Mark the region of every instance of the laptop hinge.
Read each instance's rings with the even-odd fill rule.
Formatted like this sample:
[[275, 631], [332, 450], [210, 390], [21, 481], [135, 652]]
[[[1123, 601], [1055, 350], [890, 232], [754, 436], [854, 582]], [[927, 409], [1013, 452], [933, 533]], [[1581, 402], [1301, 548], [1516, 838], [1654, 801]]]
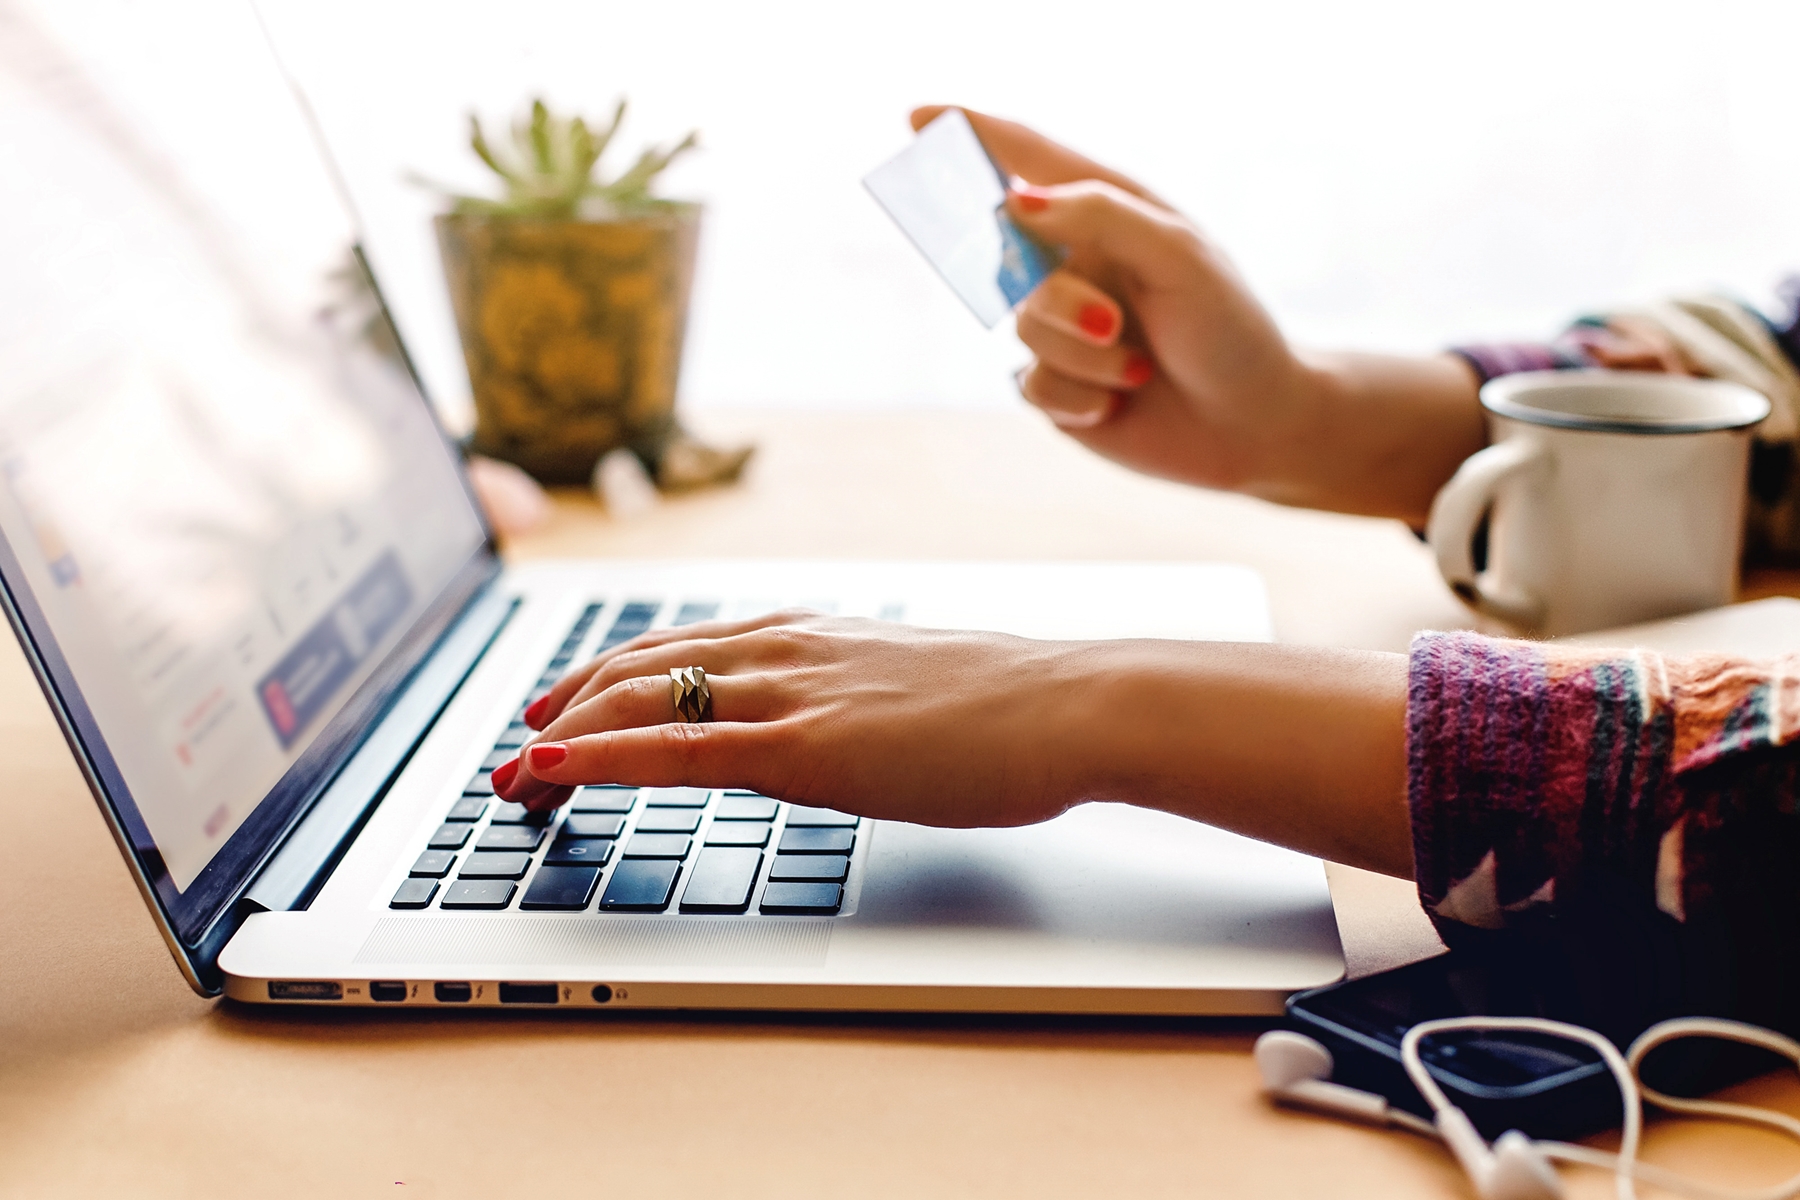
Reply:
[[490, 584], [454, 625], [414, 678], [256, 878], [239, 903], [250, 911], [288, 911], [308, 902], [383, 794], [515, 609], [517, 602]]

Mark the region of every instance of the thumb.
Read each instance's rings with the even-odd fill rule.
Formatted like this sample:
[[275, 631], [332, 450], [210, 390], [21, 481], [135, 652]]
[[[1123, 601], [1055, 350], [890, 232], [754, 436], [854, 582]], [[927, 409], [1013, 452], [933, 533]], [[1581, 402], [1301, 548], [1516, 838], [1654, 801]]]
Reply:
[[[1124, 191], [1160, 205], [1156, 197], [1136, 181], [1060, 144], [1025, 125], [963, 107], [964, 113], [986, 151], [1008, 175], [1021, 177], [1042, 184], [1059, 184], [1082, 180], [1102, 180]], [[954, 106], [925, 105], [910, 112], [910, 123], [916, 132]]]
[[1104, 261], [1125, 269], [1148, 286], [1174, 286], [1184, 265], [1192, 262], [1201, 245], [1198, 233], [1180, 216], [1106, 182], [1093, 179], [1055, 186], [1033, 186], [1015, 180], [1006, 198], [1007, 211], [1020, 226], [1049, 244], [1064, 246], [1080, 258]]

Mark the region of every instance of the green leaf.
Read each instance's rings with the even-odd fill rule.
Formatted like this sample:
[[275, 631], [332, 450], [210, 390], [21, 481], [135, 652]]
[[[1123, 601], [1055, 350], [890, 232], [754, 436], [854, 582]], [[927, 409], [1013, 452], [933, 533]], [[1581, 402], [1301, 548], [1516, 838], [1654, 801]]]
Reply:
[[509, 184], [516, 184], [518, 180], [516, 174], [501, 163], [496, 157], [488, 143], [478, 117], [471, 112], [469, 119], [470, 123], [470, 145], [479, 158], [491, 169]]
[[547, 107], [539, 97], [533, 101], [529, 128], [529, 146], [541, 174], [551, 174], [554, 169], [551, 145], [550, 118]]

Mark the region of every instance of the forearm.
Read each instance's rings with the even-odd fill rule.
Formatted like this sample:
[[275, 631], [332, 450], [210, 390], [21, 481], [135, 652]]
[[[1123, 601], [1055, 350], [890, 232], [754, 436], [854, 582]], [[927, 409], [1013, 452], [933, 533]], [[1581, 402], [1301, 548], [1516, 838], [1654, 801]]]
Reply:
[[1301, 355], [1301, 368], [1308, 398], [1308, 416], [1292, 444], [1282, 450], [1283, 469], [1254, 490], [1265, 498], [1288, 504], [1398, 519], [1422, 527], [1436, 492], [1463, 461], [1485, 443], [1485, 422], [1477, 399], [1478, 381], [1471, 367], [1454, 355], [1419, 357], [1335, 353]]
[[1301, 647], [1212, 643], [1122, 642], [1087, 645], [1076, 651], [1091, 687], [1070, 690], [1075, 728], [1068, 735], [1069, 752], [1080, 757], [1076, 786], [1080, 798], [1114, 800], [1154, 807], [1336, 861], [1411, 878], [1412, 854], [1406, 799], [1406, 659], [1402, 655]]

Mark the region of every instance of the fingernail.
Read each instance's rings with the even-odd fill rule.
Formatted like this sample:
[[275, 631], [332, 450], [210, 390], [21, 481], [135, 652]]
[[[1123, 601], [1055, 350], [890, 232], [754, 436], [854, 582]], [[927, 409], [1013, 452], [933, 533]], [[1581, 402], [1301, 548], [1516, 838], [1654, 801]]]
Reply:
[[1091, 428], [1102, 422], [1107, 414], [1107, 410], [1101, 410], [1081, 413], [1053, 410], [1045, 410], [1052, 422], [1060, 428], [1073, 430]]
[[535, 729], [542, 728], [544, 718], [547, 712], [550, 698], [549, 694], [545, 694], [530, 704], [524, 711], [523, 716], [524, 722]]
[[1154, 363], [1144, 355], [1133, 353], [1128, 358], [1122, 372], [1121, 378], [1127, 387], [1138, 387], [1150, 381], [1155, 373]]
[[1040, 190], [1022, 182], [1015, 181], [1011, 188], [1018, 207], [1027, 212], [1040, 212], [1046, 210], [1051, 202], [1049, 196]]
[[556, 743], [541, 743], [531, 747], [528, 751], [529, 764], [534, 771], [554, 769], [566, 760], [569, 752], [566, 744]]
[[519, 758], [515, 757], [494, 768], [490, 775], [490, 780], [496, 794], [504, 797], [516, 778], [519, 767]]
[[1029, 367], [1021, 367], [1013, 373], [1012, 378], [1016, 389], [1022, 398], [1029, 399], [1025, 395], [1025, 380]]
[[1116, 325], [1115, 319], [1110, 309], [1104, 305], [1097, 303], [1090, 303], [1082, 306], [1077, 315], [1077, 323], [1083, 331], [1096, 338], [1106, 338], [1114, 332]]

